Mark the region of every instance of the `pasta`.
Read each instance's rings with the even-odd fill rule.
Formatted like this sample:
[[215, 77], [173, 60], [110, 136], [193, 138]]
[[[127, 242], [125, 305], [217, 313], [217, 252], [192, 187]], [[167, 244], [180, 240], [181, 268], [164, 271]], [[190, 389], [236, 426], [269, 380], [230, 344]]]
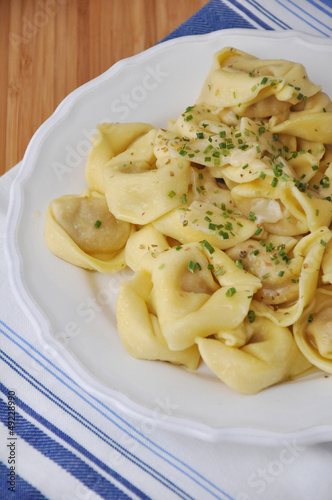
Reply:
[[101, 194], [87, 190], [80, 195], [67, 195], [52, 201], [49, 206], [46, 213], [45, 238], [47, 244], [52, 253], [74, 265], [90, 270], [94, 270], [105, 273], [115, 272], [123, 269], [126, 265], [124, 256], [126, 242], [130, 235], [135, 229], [133, 225], [116, 219], [108, 209], [105, 197]]
[[255, 394], [276, 384], [298, 378], [319, 370], [332, 373], [332, 174], [332, 102], [319, 85], [310, 80], [303, 65], [285, 60], [263, 60], [232, 47], [226, 47], [214, 55], [213, 62], [197, 100], [160, 130], [147, 123], [104, 123], [99, 125], [86, 164], [85, 173], [88, 189], [80, 195], [66, 195], [50, 203], [46, 215], [45, 240], [51, 252], [70, 263], [91, 271], [114, 273], [127, 266], [133, 271], [132, 279], [121, 284], [116, 304], [118, 332], [123, 345], [132, 356], [138, 359], [167, 361], [195, 371], [202, 362], [227, 386], [244, 394]]

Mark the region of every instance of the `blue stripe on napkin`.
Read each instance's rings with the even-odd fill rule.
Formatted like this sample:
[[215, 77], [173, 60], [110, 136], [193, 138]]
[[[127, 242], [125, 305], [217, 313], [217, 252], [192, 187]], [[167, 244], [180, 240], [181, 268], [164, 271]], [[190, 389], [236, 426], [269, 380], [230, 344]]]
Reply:
[[[102, 402], [88, 393], [64, 372], [57, 367], [54, 363], [16, 332], [0, 320], [0, 324], [5, 328], [0, 328], [0, 333], [23, 350], [27, 354], [38, 364], [68, 389], [99, 413], [106, 417], [109, 422], [116, 425], [118, 429], [126, 433], [132, 439], [150, 451], [157, 457], [163, 460], [169, 465], [185, 475], [206, 492], [218, 499], [225, 499], [232, 500], [231, 496], [180, 459], [155, 443], [134, 427], [116, 412]], [[127, 458], [133, 461], [152, 477], [182, 498], [193, 498], [180, 488], [147, 464], [139, 459], [103, 433], [97, 427], [98, 437], [107, 437], [110, 445]], [[57, 396], [48, 389], [5, 353], [1, 351], [0, 358], [40, 392], [63, 410], [68, 412], [68, 406]], [[82, 424], [83, 416], [77, 412], [72, 411], [70, 415]], [[24, 407], [37, 421], [43, 418], [31, 409]], [[94, 432], [93, 426], [91, 422], [86, 421], [85, 426]], [[0, 382], [0, 392], [6, 390]], [[44, 419], [43, 424], [48, 422]]]
[[[211, 0], [207, 5], [203, 7], [187, 21], [178, 27], [162, 40], [163, 41], [183, 36], [190, 35], [204, 34], [223, 29], [231, 28], [235, 26], [238, 28], [255, 28], [256, 26], [252, 24], [246, 19], [236, 12], [225, 3], [220, 0]], [[264, 22], [256, 18], [257, 20], [263, 28], [270, 29]]]
[[[4, 362], [18, 373], [36, 389], [43, 393], [43, 395], [76, 420], [75, 425], [79, 423], [88, 429], [97, 437], [127, 458], [129, 460], [136, 465], [166, 486], [174, 491], [178, 488], [170, 481], [152, 467], [145, 463], [128, 450], [122, 446], [78, 412], [73, 409], [60, 398], [54, 394], [45, 386], [6, 354], [0, 349], [0, 357]], [[22, 408], [37, 421], [41, 423], [44, 427], [50, 428], [50, 423], [44, 419], [21, 401], [18, 405]], [[63, 439], [64, 439], [72, 446], [77, 445], [65, 436], [60, 431], [56, 432], [53, 425], [52, 430]], [[6, 389], [0, 382], [0, 391], [7, 395]]]
[[[219, 10], [223, 11], [226, 4], [255, 27], [258, 28], [282, 30], [289, 29], [294, 29], [298, 31], [330, 36], [332, 32], [332, 28], [325, 17], [332, 17], [332, 10], [327, 8], [316, 0], [303, 0], [299, 2], [296, 0], [269, 0], [269, 2], [264, 3], [258, 0], [217, 0], [219, 3]], [[331, 0], [324, 4], [331, 6]], [[239, 27], [234, 25], [228, 28]]]
[[[302, 8], [297, 1], [295, 4], [295, 2], [288, 0], [281, 2], [280, 0], [276, 0], [278, 4], [282, 5], [284, 9], [291, 13], [300, 20], [302, 21], [322, 35], [326, 35], [325, 31], [316, 26], [315, 24], [308, 20], [306, 18], [307, 11]], [[326, 28], [328, 30], [332, 32], [332, 28], [323, 23], [312, 15], [310, 17], [319, 24], [322, 28]]]
[[9, 498], [24, 500], [47, 500], [45, 496], [39, 491], [15, 473], [15, 486], [14, 492], [9, 490], [10, 485], [7, 481], [7, 477], [9, 477], [9, 473], [10, 471], [8, 467], [0, 461], [0, 499], [4, 500]]
[[[106, 479], [90, 466], [72, 452], [47, 435], [39, 428], [22, 417], [22, 415], [17, 411], [15, 412], [16, 420], [15, 433], [44, 455], [56, 463], [79, 480], [87, 487], [103, 497], [104, 498], [120, 498], [118, 497], [131, 499], [126, 494], [115, 485]], [[75, 443], [69, 436], [65, 436], [62, 432], [40, 416], [38, 417], [39, 423], [44, 425], [48, 430], [54, 433], [65, 441], [75, 449], [95, 463], [94, 457], [82, 447]], [[98, 463], [99, 467], [103, 469], [141, 499], [150, 499], [146, 495], [124, 478], [114, 471], [106, 470], [108, 468], [102, 463]], [[35, 418], [38, 414], [24, 403], [16, 397], [15, 401], [17, 406], [25, 410], [31, 416]], [[7, 420], [7, 405], [0, 399], [0, 419], [5, 425]], [[8, 390], [0, 382], [0, 389], [4, 394], [8, 394]]]
[[[254, 23], [252, 27], [256, 27], [256, 24], [262, 28], [266, 30], [270, 30], [272, 29], [270, 25], [269, 25], [261, 18], [244, 6], [243, 2], [235, 0], [231, 0], [229, 3], [235, 7], [239, 9], [240, 12], [246, 14], [253, 22]], [[220, 2], [225, 3], [221, 1], [223, 0], [218, 0], [219, 2], [219, 10], [220, 8]], [[226, 8], [226, 5], [223, 5], [222, 8]], [[230, 27], [234, 27], [234, 24], [231, 26]]]
[[[93, 490], [98, 494], [103, 495], [107, 494], [107, 499], [110, 493], [118, 495], [120, 490], [114, 485], [106, 480], [80, 458], [43, 432], [40, 428], [26, 420], [21, 414], [16, 411], [16, 423], [15, 432], [41, 453], [51, 459], [65, 470], [73, 475], [90, 489], [94, 489], [92, 484], [98, 484], [98, 489]], [[73, 439], [51, 423], [26, 404], [20, 399], [15, 397], [16, 406], [20, 408], [36, 421], [39, 426], [42, 426], [58, 438], [85, 457], [140, 498], [145, 499], [150, 498], [122, 476], [101, 461]], [[165, 486], [179, 496], [177, 497], [187, 500], [194, 500], [191, 496], [185, 493], [184, 491], [151, 467], [141, 461], [142, 470], [151, 474]], [[6, 425], [7, 413], [7, 405], [0, 399], [0, 420]], [[8, 389], [0, 381], [0, 390], [4, 395], [8, 394]], [[10, 365], [11, 364], [0, 355], [0, 358]], [[85, 477], [91, 478], [89, 482], [85, 482]], [[137, 458], [135, 462], [140, 462]]]
[[[265, 8], [259, 1], [251, 0], [247, 0], [247, 3], [252, 6], [261, 14], [274, 23], [282, 29], [291, 29], [291, 26], [280, 19], [272, 12]], [[254, 15], [239, 2], [235, 0], [231, 0], [234, 5], [235, 5], [249, 16], [256, 20], [257, 16]], [[268, 29], [272, 29], [270, 26]]]
[[[319, 19], [318, 19], [317, 15], [312, 14], [311, 16], [314, 21], [318, 24], [332, 33], [332, 26], [327, 24]], [[307, 15], [307, 11], [301, 7], [300, 3], [296, 3], [291, 0], [287, 0], [289, 4], [290, 4], [294, 7], [300, 12], [301, 12], [302, 16]], [[325, 13], [331, 17], [332, 17], [332, 13], [330, 11], [330, 13], [324, 9]], [[313, 2], [309, 2], [313, 5], [314, 5]]]
[[[307, 1], [318, 9], [322, 11], [322, 12], [330, 17], [332, 17], [332, 0], [322, 0], [319, 2], [317, 2], [313, 0], [309, 0]], [[326, 9], [322, 4], [323, 4], [327, 5], [330, 9], [331, 10]]]

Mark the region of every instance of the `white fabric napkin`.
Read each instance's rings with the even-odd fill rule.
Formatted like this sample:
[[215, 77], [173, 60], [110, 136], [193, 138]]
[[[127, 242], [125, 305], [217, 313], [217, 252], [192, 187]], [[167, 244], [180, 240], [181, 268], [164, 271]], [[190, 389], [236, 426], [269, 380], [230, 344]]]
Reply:
[[[293, 440], [283, 440], [276, 446], [242, 444], [225, 441], [216, 442], [171, 431], [123, 412], [116, 404], [96, 397], [72, 379], [48, 345], [41, 343], [29, 321], [20, 308], [10, 286], [4, 255], [4, 238], [10, 187], [19, 169], [19, 164], [0, 179], [0, 438], [0, 498], [82, 500], [126, 498], [181, 499], [278, 500], [330, 500], [332, 496], [332, 442], [308, 446]], [[326, 36], [331, 32], [331, 7], [328, 1], [279, 1], [259, 2], [252, 0], [214, 0], [170, 36], [211, 31], [225, 27], [249, 27], [263, 29], [297, 29]], [[158, 403], [166, 418], [172, 407], [172, 399]]]

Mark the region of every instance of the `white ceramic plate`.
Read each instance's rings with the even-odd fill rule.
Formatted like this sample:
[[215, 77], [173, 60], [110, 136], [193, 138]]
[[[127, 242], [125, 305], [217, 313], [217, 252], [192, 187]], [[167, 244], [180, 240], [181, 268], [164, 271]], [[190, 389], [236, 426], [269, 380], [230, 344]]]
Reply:
[[168, 428], [209, 438], [271, 443], [294, 437], [304, 444], [332, 439], [332, 378], [320, 374], [294, 382], [276, 386], [253, 396], [244, 396], [231, 391], [202, 366], [196, 374], [165, 363], [134, 360], [124, 349], [117, 335], [114, 309], [116, 294], [122, 275], [105, 276], [75, 268], [50, 254], [43, 239], [44, 214], [49, 201], [64, 194], [81, 192], [86, 186], [84, 178], [84, 163], [96, 125], [102, 121], [144, 121], [159, 127], [165, 126], [168, 119], [176, 117], [189, 105], [194, 103], [212, 62], [212, 55], [223, 46], [231, 45], [263, 58], [282, 58], [304, 63], [310, 78], [332, 96], [332, 83], [328, 69], [332, 67], [332, 40], [302, 35], [294, 32], [265, 32], [246, 30], [225, 30], [207, 35], [180, 38], [158, 45], [136, 56], [118, 63], [105, 73], [71, 93], [35, 134], [26, 152], [21, 169], [12, 189], [7, 238], [7, 251], [13, 284], [22, 305], [37, 329], [42, 344], [53, 351], [69, 373], [82, 385], [100, 398], [110, 398], [114, 405]]

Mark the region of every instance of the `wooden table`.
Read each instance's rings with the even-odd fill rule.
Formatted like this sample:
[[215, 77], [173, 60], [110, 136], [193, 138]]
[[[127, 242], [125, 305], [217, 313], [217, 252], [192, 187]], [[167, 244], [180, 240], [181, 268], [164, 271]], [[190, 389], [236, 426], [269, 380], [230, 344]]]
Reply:
[[0, 59], [1, 63], [0, 82], [0, 175], [15, 165], [23, 156], [28, 143], [36, 130], [52, 113], [65, 96], [77, 87], [102, 73], [117, 61], [140, 52], [153, 45], [164, 37], [206, 4], [209, 0], [0, 0]]

